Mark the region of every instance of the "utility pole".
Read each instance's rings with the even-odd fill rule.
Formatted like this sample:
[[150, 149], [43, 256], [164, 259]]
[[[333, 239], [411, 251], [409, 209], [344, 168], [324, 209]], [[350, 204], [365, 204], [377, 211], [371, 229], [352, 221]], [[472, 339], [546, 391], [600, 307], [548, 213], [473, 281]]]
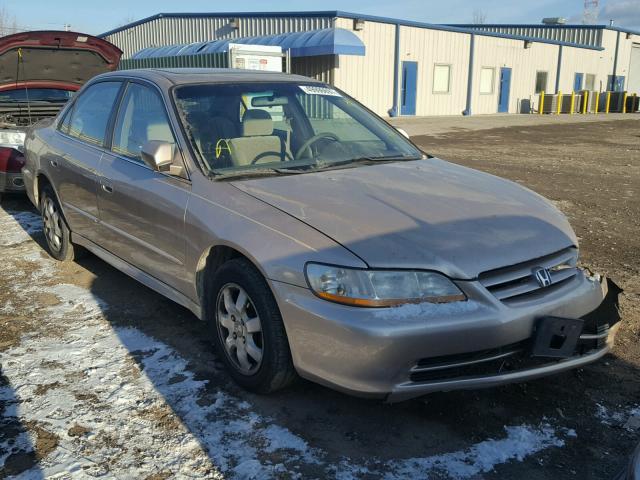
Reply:
[[64, 31], [68, 31], [67, 32], [71, 30], [71, 25], [65, 23], [64, 26]]

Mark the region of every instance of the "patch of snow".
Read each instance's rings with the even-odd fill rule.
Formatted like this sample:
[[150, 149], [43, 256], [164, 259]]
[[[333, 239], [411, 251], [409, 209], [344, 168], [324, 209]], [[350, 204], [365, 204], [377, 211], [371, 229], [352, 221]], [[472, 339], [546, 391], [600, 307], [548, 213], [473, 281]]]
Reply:
[[[40, 255], [40, 246], [28, 241], [28, 233], [41, 231], [39, 216], [28, 212], [4, 212], [0, 208], [0, 245], [15, 245], [0, 271], [2, 279], [12, 278], [13, 301], [2, 308], [15, 308], [23, 315], [35, 312], [43, 326], [42, 330], [23, 336], [21, 344], [0, 352], [1, 371], [10, 384], [0, 388], [0, 400], [5, 408], [1, 421], [35, 422], [58, 438], [57, 447], [21, 478], [64, 477], [110, 477], [143, 478], [152, 473], [167, 472], [178, 478], [301, 478], [305, 465], [329, 477], [347, 480], [367, 476], [397, 479], [447, 475], [457, 479], [472, 478], [504, 462], [519, 461], [544, 449], [563, 446], [565, 437], [573, 437], [575, 432], [553, 428], [546, 423], [539, 426], [506, 426], [504, 438], [486, 440], [451, 453], [400, 460], [383, 460], [375, 458], [360, 463], [346, 458], [330, 460], [328, 453], [313, 447], [304, 438], [277, 424], [271, 418], [258, 414], [251, 403], [210, 386], [208, 380], [196, 378], [186, 359], [168, 345], [133, 328], [115, 327], [103, 316], [110, 306], [86, 289], [71, 284], [45, 285], [57, 277], [57, 263]], [[377, 315], [390, 319], [417, 316], [453, 315], [481, 308], [479, 304], [469, 301], [452, 304], [409, 305], [377, 311]], [[11, 452], [33, 452], [34, 439], [27, 431], [6, 440], [0, 436], [0, 470]], [[54, 295], [60, 302], [55, 305], [39, 305], [35, 293]], [[17, 260], [36, 262], [38, 267], [28, 273], [19, 270]], [[80, 434], [71, 435], [69, 429], [76, 425], [83, 427]], [[47, 324], [63, 328], [47, 329]]]
[[600, 403], [596, 403], [596, 410], [595, 415], [601, 422], [604, 425], [616, 427], [621, 427], [630, 432], [640, 429], [640, 406], [636, 405], [628, 408], [612, 411]]
[[428, 473], [435, 472], [443, 473], [454, 479], [466, 479], [474, 477], [481, 473], [492, 471], [496, 466], [513, 460], [520, 461], [533, 454], [550, 447], [564, 447], [564, 440], [557, 437], [554, 429], [548, 423], [535, 427], [526, 425], [505, 427], [506, 437], [501, 439], [489, 439], [471, 446], [466, 450], [422, 458], [415, 458], [396, 462], [392, 469], [393, 473], [388, 474], [385, 478], [389, 479], [408, 478], [428, 478]]
[[24, 212], [7, 211], [6, 214], [0, 217], [0, 231], [2, 234], [0, 237], [0, 246], [13, 246], [31, 240], [31, 236], [42, 231], [42, 224], [41, 217], [36, 213], [28, 211]]
[[477, 310], [481, 308], [481, 304], [472, 300], [446, 303], [434, 303], [406, 304], [396, 307], [377, 309], [372, 313], [375, 317], [383, 319], [411, 319], [409, 318], [423, 319], [427, 317], [443, 317], [454, 316], [469, 313]]
[[624, 419], [624, 414], [621, 412], [612, 412], [606, 407], [600, 403], [596, 403], [596, 412], [595, 414], [596, 418], [600, 419], [601, 423], [605, 425], [609, 425], [620, 424]]
[[271, 453], [280, 450], [288, 450], [297, 451], [301, 453], [305, 453], [309, 451], [309, 446], [303, 439], [293, 434], [288, 430], [277, 425], [271, 425], [264, 429], [263, 434], [265, 438], [268, 442], [264, 451]]
[[99, 316], [108, 308], [107, 304], [86, 289], [70, 284], [60, 284], [42, 289], [40, 290], [54, 295], [61, 301], [58, 305], [52, 306], [47, 308], [48, 313], [57, 318], [65, 317], [66, 315], [73, 314], [79, 319], [87, 319]]

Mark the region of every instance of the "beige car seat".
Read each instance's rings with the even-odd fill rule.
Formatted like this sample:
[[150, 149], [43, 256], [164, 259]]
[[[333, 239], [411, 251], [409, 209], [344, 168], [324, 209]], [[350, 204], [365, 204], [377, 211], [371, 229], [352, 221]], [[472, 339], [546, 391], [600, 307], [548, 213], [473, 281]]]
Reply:
[[223, 113], [217, 112], [194, 112], [187, 115], [187, 118], [195, 144], [206, 161], [215, 167], [222, 167], [230, 165], [217, 165], [215, 162], [215, 147], [219, 140], [237, 136], [237, 126], [229, 119], [225, 117]]
[[227, 143], [233, 163], [237, 166], [244, 166], [258, 163], [283, 161], [291, 157], [290, 153], [284, 141], [278, 136], [273, 134], [274, 129], [273, 121], [269, 112], [259, 109], [252, 109], [246, 111], [243, 117], [242, 124], [242, 136], [237, 138], [231, 138], [227, 140]]

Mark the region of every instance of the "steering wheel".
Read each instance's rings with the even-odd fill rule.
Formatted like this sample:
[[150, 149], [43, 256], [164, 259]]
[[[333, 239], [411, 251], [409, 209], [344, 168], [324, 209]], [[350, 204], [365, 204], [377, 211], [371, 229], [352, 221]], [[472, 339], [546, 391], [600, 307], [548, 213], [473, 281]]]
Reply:
[[310, 146], [322, 139], [326, 139], [331, 140], [335, 142], [339, 142], [340, 140], [338, 136], [332, 133], [328, 132], [322, 132], [312, 136], [306, 140], [302, 146], [297, 150], [295, 157], [296, 159], [300, 158], [305, 151], [310, 149]]
[[[254, 165], [264, 158], [272, 156], [282, 156], [281, 152], [272, 151], [268, 151], [262, 153], [257, 156], [251, 161], [251, 165]], [[284, 152], [284, 156], [285, 160], [284, 161], [290, 160], [294, 160], [290, 153]]]

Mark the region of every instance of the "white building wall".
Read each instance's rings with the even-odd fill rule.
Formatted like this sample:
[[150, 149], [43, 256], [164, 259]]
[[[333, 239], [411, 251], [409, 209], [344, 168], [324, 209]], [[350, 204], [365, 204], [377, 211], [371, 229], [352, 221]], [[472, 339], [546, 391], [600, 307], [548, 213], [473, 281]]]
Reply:
[[[625, 89], [627, 88], [629, 76], [629, 70], [631, 53], [632, 43], [631, 39], [627, 39], [627, 34], [622, 32], [607, 31], [608, 34], [611, 34], [611, 42], [613, 46], [612, 51], [615, 51], [616, 34], [620, 37], [618, 53], [618, 59], [616, 71], [616, 76], [625, 76]], [[613, 68], [612, 66], [609, 74], [612, 74]]]
[[583, 84], [583, 89], [585, 84], [587, 74], [591, 74], [595, 75], [595, 90], [605, 90], [607, 85], [607, 75], [611, 73], [612, 67], [612, 55], [608, 58], [608, 52], [603, 51], [588, 50], [564, 46], [563, 51], [562, 66], [561, 70], [559, 90], [564, 94], [571, 93], [574, 89], [575, 73], [584, 73]]
[[[334, 71], [334, 85], [357, 99], [370, 109], [379, 115], [386, 116], [393, 105], [393, 85], [395, 42], [395, 25], [376, 22], [366, 22], [363, 30], [354, 32], [365, 44], [366, 56], [341, 55], [338, 60], [338, 64]], [[353, 19], [337, 18], [336, 27], [348, 29], [353, 29]]]
[[640, 37], [639, 39], [639, 43], [632, 43], [630, 60], [629, 61], [629, 78], [627, 82], [627, 88], [630, 93], [636, 94], [640, 95]]
[[[465, 110], [469, 59], [470, 35], [444, 31], [420, 28], [401, 26], [400, 35], [400, 61], [414, 61], [418, 62], [417, 83], [416, 115], [459, 115]], [[451, 65], [450, 88], [448, 93], [433, 93], [434, 68], [436, 64]]]
[[[476, 36], [473, 81], [472, 114], [486, 114], [497, 113], [498, 109], [500, 86], [500, 71], [502, 67], [512, 68], [509, 101], [509, 113], [517, 113], [521, 111], [521, 104], [523, 100], [534, 100], [535, 92], [536, 72], [541, 71], [547, 71], [547, 91], [553, 91], [555, 84], [558, 53], [558, 45], [539, 43], [532, 43], [530, 47], [525, 49], [523, 41], [481, 36]], [[493, 94], [480, 94], [480, 74], [482, 67], [495, 68]]]
[[[366, 20], [363, 30], [354, 31], [354, 19], [347, 18], [311, 17], [252, 17], [240, 18], [238, 28], [230, 28], [230, 17], [211, 17], [173, 18], [169, 17], [152, 20], [105, 37], [124, 50], [124, 59], [139, 50], [151, 46], [181, 44], [223, 38], [232, 38], [325, 28], [334, 26], [352, 30], [365, 43], [366, 56], [341, 55], [333, 58], [329, 57], [300, 59], [297, 64], [305, 63], [305, 73], [330, 81], [356, 98], [378, 114], [386, 116], [394, 104], [393, 98], [396, 24]], [[403, 61], [417, 61], [416, 115], [460, 115], [466, 108], [468, 69], [471, 34], [400, 25], [400, 33], [398, 75], [397, 82], [400, 90]], [[506, 67], [512, 68], [509, 113], [520, 112], [522, 101], [531, 101], [536, 105], [535, 85], [536, 71], [546, 71], [548, 75], [546, 92], [555, 93], [558, 52], [560, 46], [533, 41], [530, 48], [525, 49], [523, 41], [475, 34], [475, 59], [473, 77], [472, 114], [496, 113], [498, 108], [500, 69]], [[606, 89], [608, 76], [612, 74], [617, 35], [620, 36], [617, 69], [617, 75], [624, 76], [628, 85], [632, 44], [640, 42], [640, 37], [607, 29], [598, 30], [603, 51], [564, 46], [559, 89], [564, 93], [572, 92], [576, 72], [596, 75], [596, 89]], [[434, 68], [437, 63], [451, 65], [450, 89], [448, 93], [433, 93]], [[482, 67], [494, 68], [494, 87], [492, 93], [480, 93], [480, 74]]]

